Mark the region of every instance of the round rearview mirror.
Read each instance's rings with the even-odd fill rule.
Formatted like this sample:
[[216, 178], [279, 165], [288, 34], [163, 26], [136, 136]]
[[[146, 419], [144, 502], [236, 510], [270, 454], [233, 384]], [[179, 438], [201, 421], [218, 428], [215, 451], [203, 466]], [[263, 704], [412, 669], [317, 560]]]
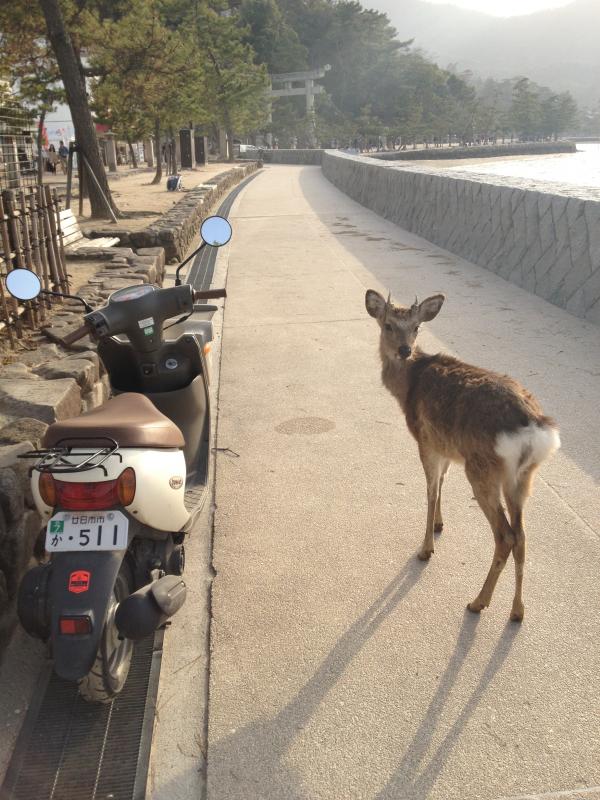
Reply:
[[202, 238], [206, 244], [218, 247], [227, 244], [231, 238], [232, 234], [232, 229], [230, 224], [225, 218], [218, 216], [211, 216], [203, 221], [200, 232]]
[[9, 293], [18, 300], [26, 301], [35, 299], [41, 293], [41, 282], [37, 275], [32, 271], [27, 269], [19, 268], [11, 271], [6, 278], [6, 286]]

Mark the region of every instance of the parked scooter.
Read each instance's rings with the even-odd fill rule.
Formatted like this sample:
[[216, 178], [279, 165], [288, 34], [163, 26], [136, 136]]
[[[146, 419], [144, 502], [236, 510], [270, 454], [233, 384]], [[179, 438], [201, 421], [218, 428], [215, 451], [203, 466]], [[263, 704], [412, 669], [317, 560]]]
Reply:
[[[128, 675], [134, 642], [153, 633], [180, 609], [185, 600], [184, 542], [208, 495], [210, 443], [210, 350], [213, 337], [212, 318], [218, 307], [199, 302], [227, 295], [224, 290], [194, 291], [190, 285], [180, 285], [178, 274], [187, 259], [178, 267], [176, 287], [161, 289], [147, 283], [116, 290], [103, 308], [92, 310], [86, 303], [85, 325], [64, 339], [68, 345], [89, 334], [98, 341], [98, 352], [109, 375], [113, 395], [104, 405], [80, 416], [51, 424], [45, 435], [42, 448], [26, 455], [36, 460], [30, 474], [35, 503], [46, 525], [46, 548], [50, 560], [28, 571], [20, 584], [17, 613], [27, 633], [50, 641], [55, 670], [60, 677], [78, 682], [81, 695], [88, 701], [108, 702], [122, 690]], [[42, 293], [39, 278], [31, 271], [16, 268], [8, 274], [6, 283], [11, 295], [21, 300], [34, 300]], [[212, 216], [201, 225], [202, 245], [221, 246], [229, 241], [232, 229], [226, 219]]]

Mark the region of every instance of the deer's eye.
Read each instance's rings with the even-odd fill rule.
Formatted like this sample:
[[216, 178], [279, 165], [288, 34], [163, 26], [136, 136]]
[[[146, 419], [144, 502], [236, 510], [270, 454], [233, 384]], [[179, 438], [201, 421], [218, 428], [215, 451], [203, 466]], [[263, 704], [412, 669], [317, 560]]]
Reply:
[[389, 323], [385, 323], [385, 325], [384, 326], [386, 331], [391, 332], [392, 330], [392, 325]]

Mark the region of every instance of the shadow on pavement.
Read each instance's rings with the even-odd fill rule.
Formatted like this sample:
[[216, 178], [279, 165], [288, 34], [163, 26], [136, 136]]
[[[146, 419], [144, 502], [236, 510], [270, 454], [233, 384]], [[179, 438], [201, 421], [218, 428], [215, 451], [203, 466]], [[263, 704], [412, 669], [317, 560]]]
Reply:
[[411, 559], [365, 612], [341, 637], [312, 677], [285, 708], [271, 720], [246, 726], [220, 742], [210, 745], [208, 755], [209, 797], [231, 800], [265, 800], [265, 786], [269, 786], [268, 797], [290, 800], [304, 800], [308, 797], [299, 785], [299, 781], [283, 762], [285, 755], [299, 731], [303, 729], [324, 698], [368, 640], [408, 594], [420, 579], [424, 566], [416, 559]]
[[375, 800], [423, 800], [427, 798], [445, 764], [451, 755], [454, 747], [491, 681], [504, 664], [521, 627], [509, 622], [504, 629], [476, 686], [448, 732], [431, 757], [426, 766], [422, 766], [456, 680], [468, 656], [475, 639], [475, 632], [479, 617], [466, 610], [453, 655], [440, 679], [438, 687], [420, 724], [397, 769], [386, 785], [376, 796]]

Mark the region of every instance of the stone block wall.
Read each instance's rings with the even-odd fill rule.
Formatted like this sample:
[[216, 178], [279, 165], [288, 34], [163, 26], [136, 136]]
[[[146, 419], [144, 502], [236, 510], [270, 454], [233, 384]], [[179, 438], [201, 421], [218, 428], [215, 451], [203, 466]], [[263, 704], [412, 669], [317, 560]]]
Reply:
[[139, 248], [159, 247], [164, 248], [167, 262], [182, 259], [199, 231], [200, 225], [204, 218], [215, 211], [214, 207], [218, 200], [243, 179], [258, 169], [256, 160], [231, 167], [202, 184], [184, 193], [181, 198], [167, 213], [146, 228], [139, 231], [112, 231], [108, 229], [93, 229], [86, 231], [86, 235], [95, 238], [106, 236], [119, 236], [121, 246]]
[[524, 180], [412, 166], [398, 166], [389, 162], [377, 163], [374, 159], [326, 151], [322, 166], [324, 174], [334, 185], [361, 204], [410, 231], [462, 257], [490, 270], [548, 301], [590, 321], [600, 324], [600, 202], [595, 191], [545, 183], [541, 185]]

